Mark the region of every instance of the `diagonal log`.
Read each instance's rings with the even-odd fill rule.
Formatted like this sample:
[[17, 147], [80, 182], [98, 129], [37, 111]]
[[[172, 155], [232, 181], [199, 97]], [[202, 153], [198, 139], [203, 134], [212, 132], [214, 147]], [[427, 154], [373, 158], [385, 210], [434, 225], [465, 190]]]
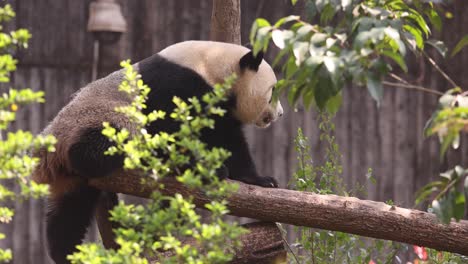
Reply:
[[[352, 197], [344, 197], [333, 195], [320, 195], [312, 193], [281, 189], [270, 189], [239, 183], [239, 189], [228, 198], [230, 212], [233, 215], [258, 219], [263, 221], [278, 222], [300, 226], [304, 226], [344, 232], [358, 235], [401, 242], [457, 253], [468, 255], [468, 221], [453, 222], [448, 225], [440, 223], [434, 214], [421, 211], [402, 208], [385, 204], [385, 203], [359, 199]], [[149, 197], [153, 189], [147, 184], [141, 184], [141, 177], [134, 174], [128, 174], [90, 180], [90, 185], [105, 191], [127, 194], [142, 197]], [[160, 191], [166, 194], [180, 193], [185, 196], [192, 195], [197, 206], [201, 207], [210, 200], [199, 190], [190, 190], [170, 177], [164, 180], [165, 189]]]

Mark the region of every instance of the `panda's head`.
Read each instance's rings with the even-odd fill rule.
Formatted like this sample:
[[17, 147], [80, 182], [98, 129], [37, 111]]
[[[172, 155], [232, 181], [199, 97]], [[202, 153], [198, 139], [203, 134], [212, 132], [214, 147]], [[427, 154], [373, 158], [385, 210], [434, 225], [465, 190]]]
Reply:
[[173, 62], [189, 68], [195, 71], [203, 77], [209, 84], [213, 85], [217, 83], [221, 83], [229, 76], [236, 72], [238, 77], [236, 81], [233, 85], [232, 90], [236, 98], [236, 106], [233, 110], [234, 116], [240, 121], [245, 124], [254, 124], [259, 127], [267, 127], [273, 122], [283, 115], [283, 109], [280, 102], [272, 100], [272, 93], [277, 80], [273, 70], [269, 64], [263, 58], [263, 52], [255, 56], [251, 50], [242, 46], [228, 43], [207, 41], [187, 41], [169, 46], [158, 54]]
[[274, 101], [272, 97], [274, 87], [277, 81], [274, 71], [271, 67], [263, 58], [263, 52], [259, 52], [256, 56], [249, 49], [239, 60], [239, 69], [238, 73], [239, 79], [233, 88], [237, 99], [237, 105], [235, 113], [238, 119], [247, 123], [253, 123], [259, 127], [268, 127], [273, 122], [283, 115], [283, 109], [279, 101]]

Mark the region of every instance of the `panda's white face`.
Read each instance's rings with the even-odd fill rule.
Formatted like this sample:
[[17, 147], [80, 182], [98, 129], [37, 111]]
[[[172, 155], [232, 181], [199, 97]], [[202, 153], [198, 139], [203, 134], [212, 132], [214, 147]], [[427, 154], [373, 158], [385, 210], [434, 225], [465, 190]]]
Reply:
[[236, 113], [239, 119], [244, 120], [245, 123], [254, 123], [257, 127], [266, 128], [273, 122], [283, 115], [283, 109], [279, 100], [275, 102], [272, 99], [273, 90], [277, 80], [274, 72], [270, 65], [263, 60], [256, 71], [249, 69], [240, 72], [238, 81], [233, 89], [237, 89], [236, 95], [238, 104], [236, 108]]
[[195, 71], [199, 74], [210, 84], [222, 83], [225, 79], [233, 73], [237, 74], [238, 78], [231, 89], [236, 96], [236, 106], [233, 110], [234, 116], [240, 121], [245, 124], [254, 124], [259, 127], [267, 127], [273, 122], [277, 120], [283, 113], [283, 109], [280, 102], [274, 102], [271, 100], [272, 90], [277, 81], [275, 74], [271, 66], [260, 57], [256, 58], [250, 58], [247, 62], [255, 64], [255, 69], [249, 68], [250, 64], [242, 68], [240, 60], [251, 51], [248, 48], [238, 45], [228, 43], [207, 41], [186, 41], [168, 47], [158, 53], [173, 62], [187, 67]]
[[271, 123], [276, 121], [277, 119], [283, 115], [283, 109], [280, 101], [273, 102], [271, 98], [270, 100], [267, 107], [260, 115], [255, 122], [256, 127], [264, 128], [268, 127]]

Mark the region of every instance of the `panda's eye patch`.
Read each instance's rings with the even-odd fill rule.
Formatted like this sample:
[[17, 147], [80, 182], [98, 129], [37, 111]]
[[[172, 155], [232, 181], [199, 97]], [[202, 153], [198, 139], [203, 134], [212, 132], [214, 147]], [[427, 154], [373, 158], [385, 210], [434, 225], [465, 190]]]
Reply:
[[268, 101], [269, 105], [272, 101], [273, 96], [273, 92], [275, 88], [275, 86], [273, 86], [272, 89], [272, 91], [269, 102]]

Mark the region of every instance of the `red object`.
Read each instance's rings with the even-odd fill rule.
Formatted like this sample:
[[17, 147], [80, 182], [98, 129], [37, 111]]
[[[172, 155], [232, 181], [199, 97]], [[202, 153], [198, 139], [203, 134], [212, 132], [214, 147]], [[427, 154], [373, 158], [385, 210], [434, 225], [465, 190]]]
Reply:
[[419, 258], [419, 259], [423, 260], [427, 260], [427, 252], [425, 248], [423, 247], [418, 246], [414, 245], [413, 248], [414, 252]]

